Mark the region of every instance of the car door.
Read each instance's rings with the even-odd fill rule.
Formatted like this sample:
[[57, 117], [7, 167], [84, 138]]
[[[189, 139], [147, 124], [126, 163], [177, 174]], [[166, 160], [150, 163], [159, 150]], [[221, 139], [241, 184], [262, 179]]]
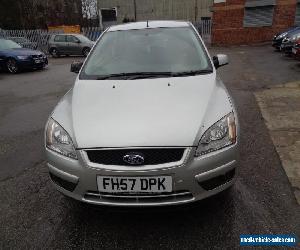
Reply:
[[81, 43], [79, 39], [76, 37], [72, 35], [68, 35], [67, 38], [68, 46], [68, 50], [70, 54], [77, 55], [82, 54], [81, 46], [80, 42]]
[[66, 40], [66, 35], [56, 35], [54, 39], [54, 42], [55, 46], [59, 52], [60, 54], [69, 53], [67, 52], [68, 50], [68, 44]]

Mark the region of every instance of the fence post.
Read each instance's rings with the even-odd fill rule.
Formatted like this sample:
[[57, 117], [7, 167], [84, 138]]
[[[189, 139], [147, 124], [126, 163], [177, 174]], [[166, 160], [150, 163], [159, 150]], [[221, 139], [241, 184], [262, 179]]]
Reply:
[[0, 37], [5, 37], [5, 34], [4, 29], [3, 31], [0, 27]]

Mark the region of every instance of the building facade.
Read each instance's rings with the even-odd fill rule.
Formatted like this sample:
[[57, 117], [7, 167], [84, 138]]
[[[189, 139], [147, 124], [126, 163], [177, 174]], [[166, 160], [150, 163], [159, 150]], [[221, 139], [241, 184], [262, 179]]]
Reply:
[[105, 23], [111, 24], [120, 23], [128, 21], [159, 20], [187, 20], [192, 22], [196, 22], [204, 18], [211, 18], [212, 14], [211, 9], [212, 11], [213, 0], [102, 0], [98, 2], [98, 8], [100, 13], [100, 17], [105, 27]]
[[300, 24], [300, 0], [215, 0], [213, 8], [212, 44], [221, 45], [246, 44], [257, 43], [266, 41], [270, 41], [275, 34], [289, 27]]

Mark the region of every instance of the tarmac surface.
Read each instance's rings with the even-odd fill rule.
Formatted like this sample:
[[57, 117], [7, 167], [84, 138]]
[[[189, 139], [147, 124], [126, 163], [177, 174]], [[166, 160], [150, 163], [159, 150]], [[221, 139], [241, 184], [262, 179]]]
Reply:
[[241, 126], [241, 165], [238, 171], [237, 181], [230, 191], [188, 206], [145, 209], [128, 209], [97, 207], [71, 202], [54, 189], [48, 176], [43, 147], [43, 132], [48, 116], [58, 101], [72, 86], [76, 75], [69, 72], [70, 64], [75, 58], [66, 58], [50, 59], [49, 68], [44, 71], [30, 72], [14, 75], [0, 73], [0, 249], [156, 249], [239, 249], [239, 234], [295, 234], [300, 236], [300, 208], [296, 201], [292, 188], [284, 170], [254, 96], [254, 92], [266, 89], [279, 84], [299, 80], [300, 67], [299, 63], [279, 53], [274, 52], [270, 46], [253, 47], [211, 48], [211, 54], [223, 53], [228, 54], [231, 62], [228, 66], [219, 69], [219, 73], [233, 96], [238, 109]]

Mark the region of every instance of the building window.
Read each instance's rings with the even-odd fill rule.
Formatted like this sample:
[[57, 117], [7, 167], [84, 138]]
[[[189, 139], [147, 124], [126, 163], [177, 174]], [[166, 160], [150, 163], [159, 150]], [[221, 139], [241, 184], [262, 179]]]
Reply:
[[297, 6], [295, 20], [295, 24], [299, 26], [300, 26], [300, 1], [298, 1]]
[[113, 9], [101, 9], [101, 14], [103, 23], [104, 22], [113, 22], [117, 21], [117, 13], [116, 8], [111, 8]]
[[273, 20], [274, 7], [276, 3], [276, 0], [247, 0], [245, 6], [244, 23], [244, 27], [257, 27], [272, 26]]

